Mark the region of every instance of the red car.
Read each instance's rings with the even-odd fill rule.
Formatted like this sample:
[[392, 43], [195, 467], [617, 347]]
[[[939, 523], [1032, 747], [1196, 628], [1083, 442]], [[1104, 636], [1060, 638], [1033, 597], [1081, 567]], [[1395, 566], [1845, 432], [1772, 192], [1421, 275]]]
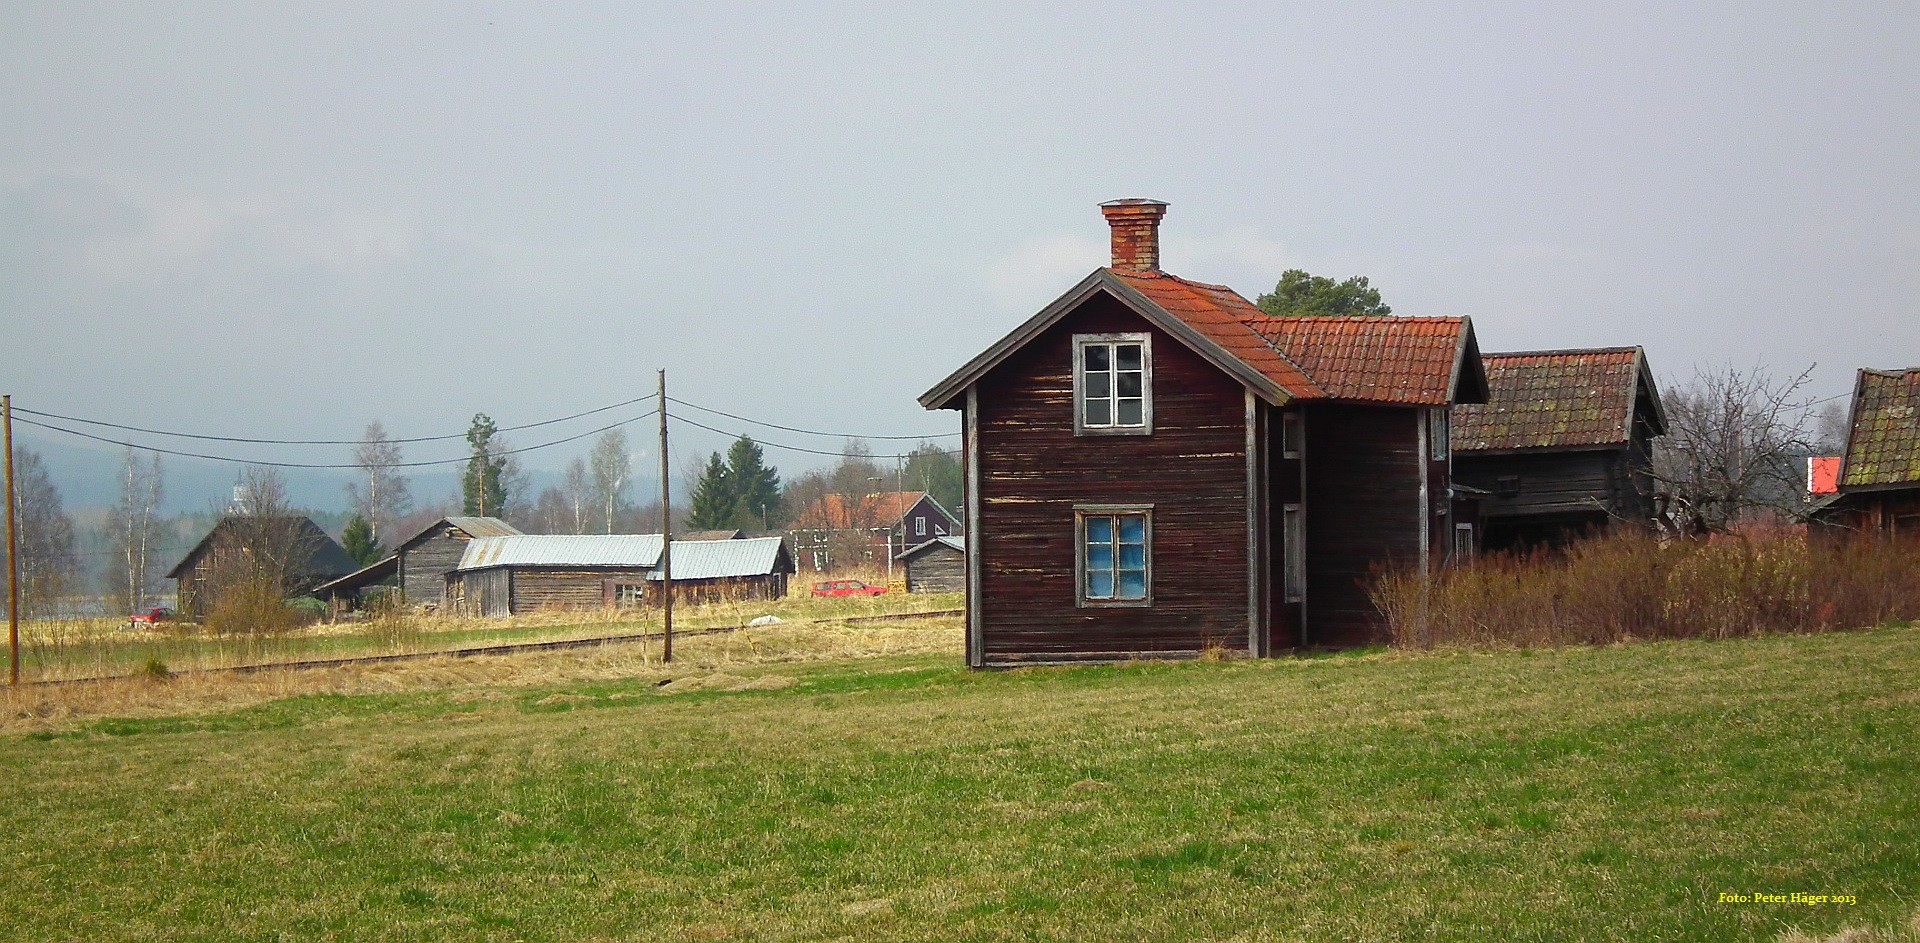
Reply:
[[175, 620], [176, 614], [174, 610], [164, 607], [153, 607], [133, 613], [129, 618], [129, 628], [152, 627], [160, 623]]
[[857, 580], [839, 580], [816, 583], [813, 587], [813, 595], [823, 597], [872, 596], [886, 594], [887, 588], [883, 586], [872, 586]]

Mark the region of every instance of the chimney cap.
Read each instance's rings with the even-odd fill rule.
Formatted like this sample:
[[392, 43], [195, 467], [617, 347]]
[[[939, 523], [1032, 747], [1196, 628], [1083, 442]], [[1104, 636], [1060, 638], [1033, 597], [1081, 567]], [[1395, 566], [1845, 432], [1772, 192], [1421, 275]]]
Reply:
[[1164, 208], [1170, 204], [1162, 201], [1140, 198], [1125, 198], [1104, 202], [1099, 205], [1103, 207], [1155, 206]]

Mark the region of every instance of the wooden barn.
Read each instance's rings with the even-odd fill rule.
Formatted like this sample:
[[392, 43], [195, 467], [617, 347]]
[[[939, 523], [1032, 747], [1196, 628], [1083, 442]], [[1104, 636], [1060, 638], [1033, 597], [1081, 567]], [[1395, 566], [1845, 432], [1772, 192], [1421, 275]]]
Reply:
[[1667, 431], [1661, 398], [1641, 347], [1495, 353], [1483, 356], [1488, 386], [1488, 402], [1457, 407], [1452, 428], [1454, 482], [1480, 496], [1481, 544], [1486, 550], [1515, 550], [1561, 545], [1573, 537], [1614, 526], [1655, 527], [1657, 513], [1651, 456], [1653, 439]]
[[316, 588], [315, 594], [350, 606], [365, 589], [395, 578], [403, 604], [435, 606], [441, 605], [446, 575], [458, 565], [469, 542], [477, 538], [521, 535], [520, 531], [496, 517], [451, 516], [438, 520], [399, 545], [392, 554], [375, 563]]
[[907, 593], [941, 593], [960, 592], [965, 589], [965, 538], [944, 536], [934, 538], [912, 547], [897, 555], [896, 560], [904, 567]]
[[1839, 471], [1836, 493], [1821, 500], [1814, 513], [1814, 522], [1858, 533], [1906, 539], [1920, 537], [1920, 367], [1894, 371], [1863, 369], [1858, 372], [1850, 415], [1846, 448]]
[[960, 410], [965, 438], [968, 658], [972, 666], [1195, 655], [1216, 647], [1264, 656], [1298, 649], [1383, 642], [1384, 630], [1366, 584], [1376, 566], [1440, 566], [1452, 552], [1448, 417], [1456, 403], [1485, 402], [1485, 380], [1468, 318], [1271, 318], [1233, 290], [1179, 278], [1159, 271], [1158, 229], [1166, 204], [1131, 199], [1102, 206], [1111, 230], [1112, 260], [920, 398], [926, 408]]
[[[539, 610], [643, 607], [659, 604], [663, 582], [660, 570], [662, 535], [528, 535], [482, 538], [469, 542], [458, 566], [446, 575], [446, 608], [464, 615], [501, 616]], [[793, 563], [780, 537], [673, 542], [674, 601], [690, 603], [784, 597]]]
[[305, 595], [318, 586], [353, 570], [355, 565], [344, 549], [310, 519], [303, 516], [262, 516], [234, 515], [224, 518], [166, 574], [178, 582], [176, 607], [187, 619], [202, 620], [215, 603], [222, 589], [234, 580], [247, 578], [255, 567], [266, 567], [282, 580], [288, 598]]

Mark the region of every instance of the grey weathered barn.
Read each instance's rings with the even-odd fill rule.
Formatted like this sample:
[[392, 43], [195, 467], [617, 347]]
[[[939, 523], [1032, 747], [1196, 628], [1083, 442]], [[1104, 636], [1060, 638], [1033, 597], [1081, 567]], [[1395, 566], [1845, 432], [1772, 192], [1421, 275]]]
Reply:
[[235, 515], [221, 519], [166, 575], [178, 581], [177, 608], [190, 619], [204, 618], [226, 585], [259, 567], [269, 568], [282, 583], [287, 596], [299, 596], [354, 569], [354, 563], [343, 548], [310, 519], [303, 516], [263, 516]]
[[947, 536], [934, 538], [903, 551], [895, 558], [904, 567], [907, 593], [936, 593], [959, 592], [965, 590], [965, 538]]
[[468, 543], [477, 538], [521, 535], [520, 531], [496, 517], [449, 516], [434, 522], [403, 542], [386, 558], [316, 588], [315, 593], [343, 604], [351, 604], [369, 587], [395, 579], [405, 604], [438, 606], [442, 601], [446, 574], [458, 566]]
[[[661, 599], [661, 534], [642, 535], [525, 535], [476, 539], [468, 544], [459, 565], [446, 575], [445, 599], [448, 610], [468, 615], [497, 616], [547, 609], [625, 608], [658, 605]], [[723, 600], [775, 598], [785, 595], [793, 564], [781, 537], [672, 542], [672, 563], [675, 602], [707, 602]]]
[[1667, 431], [1664, 408], [1643, 350], [1638, 347], [1496, 353], [1483, 356], [1489, 390], [1487, 403], [1457, 406], [1452, 424], [1453, 480], [1480, 494], [1481, 543], [1487, 550], [1515, 550], [1558, 545], [1581, 534], [1616, 526], [1655, 527], [1656, 489], [1652, 474], [1652, 442]]

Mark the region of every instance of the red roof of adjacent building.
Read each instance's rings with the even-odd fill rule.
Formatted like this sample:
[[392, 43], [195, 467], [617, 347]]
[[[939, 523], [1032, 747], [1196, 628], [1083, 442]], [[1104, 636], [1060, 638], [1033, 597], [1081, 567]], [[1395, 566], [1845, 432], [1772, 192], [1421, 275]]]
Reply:
[[1246, 325], [1316, 380], [1325, 399], [1420, 405], [1445, 405], [1453, 400], [1455, 371], [1469, 327], [1465, 318], [1363, 317], [1319, 317], [1261, 318]]
[[871, 494], [852, 500], [841, 494], [828, 494], [804, 508], [791, 525], [793, 529], [867, 529], [894, 526], [928, 493], [922, 491]]
[[1841, 456], [1823, 457], [1808, 457], [1808, 492], [1813, 495], [1827, 495], [1837, 493], [1842, 460]]

